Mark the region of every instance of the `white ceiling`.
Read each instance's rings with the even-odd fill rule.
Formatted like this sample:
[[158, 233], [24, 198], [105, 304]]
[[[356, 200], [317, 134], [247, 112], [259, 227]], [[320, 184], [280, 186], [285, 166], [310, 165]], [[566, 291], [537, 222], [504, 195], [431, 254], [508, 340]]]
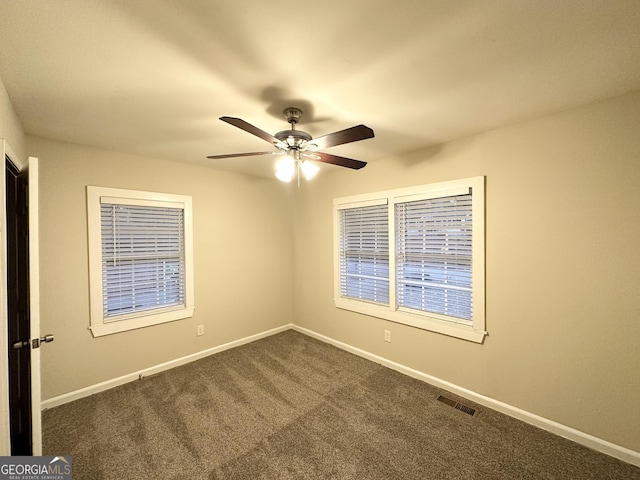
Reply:
[[[326, 150], [334, 154], [371, 161], [640, 89], [640, 1], [636, 0], [269, 0], [0, 0], [0, 75], [26, 133], [114, 150], [272, 177], [274, 157], [251, 157], [208, 161], [205, 155], [270, 150], [269, 144], [217, 119], [224, 115], [239, 117], [272, 134], [289, 128], [280, 113], [286, 106], [297, 106], [305, 111], [299, 127], [315, 137], [363, 123], [375, 130], [376, 138]], [[324, 171], [341, 168], [324, 164]]]

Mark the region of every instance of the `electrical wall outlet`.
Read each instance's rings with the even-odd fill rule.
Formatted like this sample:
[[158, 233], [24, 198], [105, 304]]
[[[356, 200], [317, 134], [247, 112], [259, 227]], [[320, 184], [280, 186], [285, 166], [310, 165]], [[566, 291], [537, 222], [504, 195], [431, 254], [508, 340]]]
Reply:
[[384, 330], [384, 340], [387, 342], [391, 342], [391, 331], [389, 330]]
[[197, 336], [201, 336], [204, 335], [204, 325], [198, 325], [197, 328]]

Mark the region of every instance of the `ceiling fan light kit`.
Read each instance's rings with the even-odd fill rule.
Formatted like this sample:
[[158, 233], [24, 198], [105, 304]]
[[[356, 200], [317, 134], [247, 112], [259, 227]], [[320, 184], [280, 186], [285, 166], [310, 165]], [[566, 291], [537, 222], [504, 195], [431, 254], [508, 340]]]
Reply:
[[289, 155], [277, 162], [275, 176], [280, 180], [284, 182], [290, 182], [297, 173], [298, 183], [299, 186], [301, 173], [302, 173], [306, 180], [311, 180], [318, 172], [320, 168], [309, 161], [301, 160], [296, 160]]
[[299, 187], [301, 173], [308, 180], [314, 177], [320, 169], [313, 161], [328, 163], [352, 169], [359, 169], [364, 167], [367, 163], [362, 161], [320, 152], [318, 150], [375, 137], [372, 129], [362, 124], [313, 139], [311, 135], [301, 130], [296, 130], [296, 126], [302, 115], [302, 111], [294, 107], [288, 107], [282, 112], [285, 118], [290, 125], [290, 129], [281, 131], [272, 135], [258, 128], [239, 118], [222, 116], [221, 120], [256, 136], [272, 144], [278, 151], [254, 152], [208, 156], [209, 159], [216, 159], [249, 156], [268, 155], [287, 155], [276, 164], [276, 177], [282, 181], [290, 182], [296, 174]]

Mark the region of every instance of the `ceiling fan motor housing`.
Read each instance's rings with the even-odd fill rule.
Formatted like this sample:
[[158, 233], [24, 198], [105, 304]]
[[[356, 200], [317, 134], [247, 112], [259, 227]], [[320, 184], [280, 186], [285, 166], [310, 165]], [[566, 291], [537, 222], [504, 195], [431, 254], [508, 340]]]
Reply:
[[278, 132], [274, 136], [279, 140], [285, 144], [287, 149], [302, 150], [305, 144], [305, 143], [311, 140], [312, 136], [303, 131], [295, 130], [295, 126], [302, 115], [302, 111], [300, 109], [293, 107], [288, 107], [282, 112], [287, 121], [291, 125], [291, 129]]
[[275, 135], [276, 138], [290, 147], [295, 149], [299, 149], [303, 146], [304, 142], [308, 142], [312, 139], [311, 135], [303, 131], [297, 130], [285, 130], [277, 133]]

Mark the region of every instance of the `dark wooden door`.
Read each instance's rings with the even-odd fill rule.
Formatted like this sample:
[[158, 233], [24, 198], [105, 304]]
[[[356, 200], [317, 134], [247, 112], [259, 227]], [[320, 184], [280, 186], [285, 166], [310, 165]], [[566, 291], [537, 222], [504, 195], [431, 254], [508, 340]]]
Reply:
[[9, 160], [5, 159], [6, 168], [7, 266], [7, 296], [9, 363], [9, 389], [11, 448], [11, 455], [32, 455], [30, 362], [31, 354], [29, 306], [28, 219], [28, 186], [26, 172], [20, 172]]

